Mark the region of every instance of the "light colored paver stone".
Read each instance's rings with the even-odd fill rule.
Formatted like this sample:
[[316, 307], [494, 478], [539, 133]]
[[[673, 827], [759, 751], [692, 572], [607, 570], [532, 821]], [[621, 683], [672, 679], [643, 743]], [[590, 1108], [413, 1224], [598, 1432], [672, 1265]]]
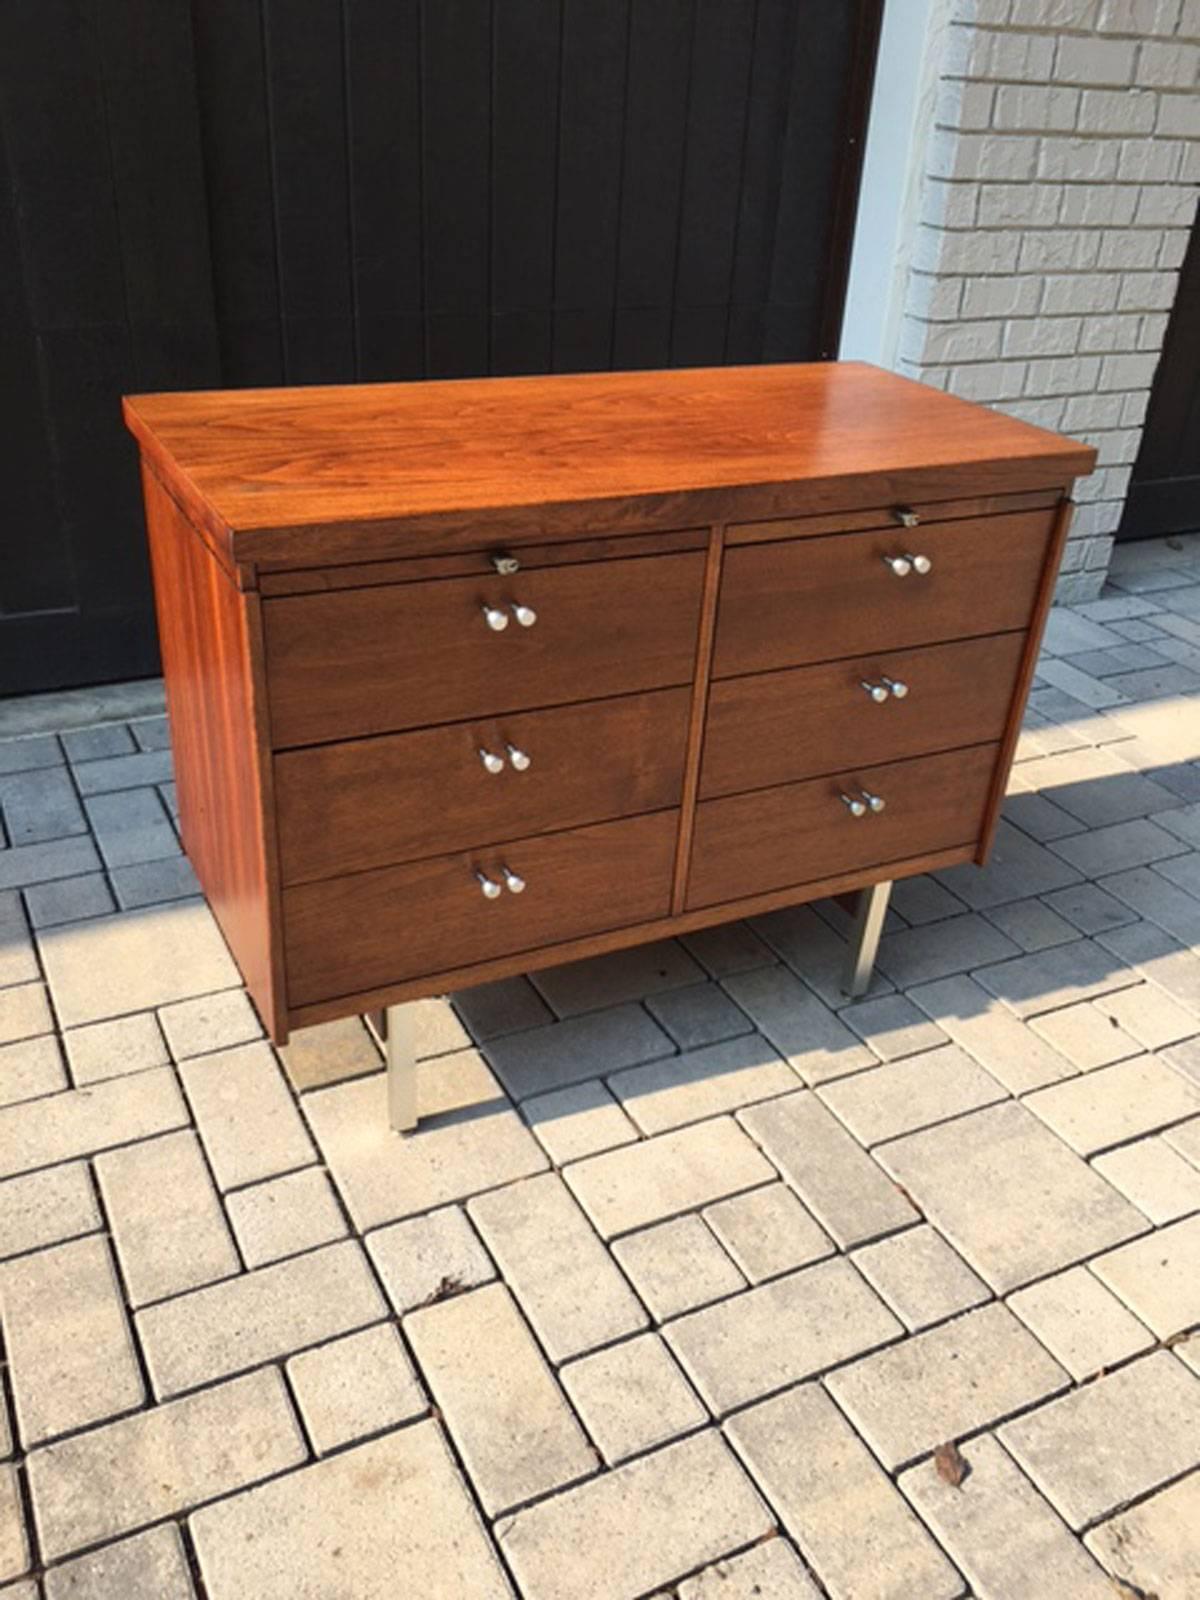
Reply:
[[[88, 759], [79, 765], [75, 775], [81, 794], [88, 796], [144, 787], [171, 780], [172, 772], [170, 749], [145, 752], [116, 753], [104, 758]], [[73, 762], [79, 759], [72, 755]]]
[[1072, 1600], [1115, 1600], [1109, 1580], [999, 1444], [989, 1434], [969, 1443], [962, 1451], [970, 1470], [960, 1485], [953, 1486], [941, 1478], [931, 1460], [912, 1469], [900, 1478], [900, 1486], [968, 1579], [979, 1600], [1022, 1600], [1037, 1595], [1068, 1597]]
[[869, 1146], [1003, 1099], [1007, 1093], [997, 1080], [956, 1045], [949, 1044], [920, 1055], [907, 1057], [821, 1087], [817, 1093], [863, 1145]]
[[768, 1511], [719, 1434], [706, 1432], [670, 1445], [502, 1521], [495, 1531], [525, 1600], [632, 1600], [763, 1536], [773, 1527]]
[[878, 961], [881, 969], [896, 984], [904, 989], [960, 973], [1019, 954], [1019, 947], [978, 913], [969, 913], [940, 922], [884, 935], [880, 943]]
[[271, 1265], [152, 1306], [138, 1313], [136, 1319], [152, 1383], [160, 1397], [178, 1393], [368, 1324], [386, 1315], [386, 1308], [357, 1242], [347, 1241]]
[[527, 978], [522, 976], [479, 985], [452, 995], [453, 1004], [475, 1040], [481, 1043], [508, 1033], [525, 1031], [553, 1021], [553, 1015]]
[[531, 1130], [555, 1163], [559, 1165], [635, 1141], [639, 1134], [602, 1082], [593, 1080], [529, 1098], [522, 1104], [522, 1112]]
[[624, 1068], [675, 1053], [674, 1043], [640, 1005], [627, 1004], [524, 1032], [495, 1038], [484, 1046], [487, 1059], [510, 1094], [517, 1100], [559, 1089], [588, 1079], [609, 1075]]
[[209, 909], [198, 898], [39, 931], [38, 943], [59, 1018], [67, 1028], [152, 1007], [239, 984], [239, 976]]
[[988, 919], [1027, 953], [1049, 948], [1078, 938], [1078, 930], [1040, 899], [1035, 898], [1015, 901], [990, 908], [984, 913]]
[[832, 1395], [886, 1467], [894, 1470], [935, 1449], [941, 1443], [962, 1437], [1068, 1386], [1068, 1376], [1005, 1306], [991, 1303], [834, 1372], [826, 1381]]
[[777, 1175], [744, 1132], [729, 1118], [721, 1118], [654, 1137], [574, 1163], [565, 1170], [564, 1177], [604, 1238], [651, 1224], [771, 1180]]
[[47, 999], [45, 986], [36, 981], [0, 989], [0, 1045], [12, 1043], [52, 1032], [54, 1024]]
[[435, 1423], [430, 1421], [360, 1446], [196, 1513], [189, 1519], [209, 1600], [346, 1600], [407, 1593], [430, 1600], [501, 1600], [512, 1594]]
[[254, 1268], [343, 1237], [347, 1230], [340, 1207], [323, 1170], [308, 1168], [237, 1191], [226, 1198], [226, 1209], [247, 1267]]
[[135, 746], [130, 729], [122, 722], [65, 732], [61, 737], [72, 764], [133, 753]]
[[427, 1059], [471, 1047], [471, 1038], [448, 998], [441, 995], [410, 1002], [409, 1011], [416, 1059]]
[[0, 892], [0, 987], [36, 980], [41, 976], [19, 895], [15, 891]]
[[1051, 848], [1088, 878], [1093, 879], [1156, 861], [1180, 852], [1184, 847], [1180, 840], [1147, 819], [1133, 819], [1055, 841]]
[[170, 1060], [153, 1013], [144, 1012], [68, 1030], [63, 1037], [73, 1079], [78, 1086], [164, 1065]]
[[244, 989], [231, 989], [164, 1007], [159, 1014], [159, 1020], [173, 1056], [177, 1059], [228, 1049], [261, 1037], [262, 1027]]
[[[829, 1008], [837, 1008], [848, 1002], [844, 988], [847, 944], [810, 904], [790, 907], [752, 919], [750, 926], [804, 981]], [[870, 992], [876, 994], [889, 991], [892, 985], [877, 967], [872, 979]], [[787, 1026], [787, 994], [773, 1008], [777, 1013], [781, 1029]], [[785, 1046], [774, 1037], [764, 1017], [754, 1017], [762, 1031], [786, 1054]], [[820, 1013], [812, 1013], [809, 1022], [814, 1032], [823, 1025]], [[732, 985], [725, 985], [742, 1004], [740, 995]], [[840, 1050], [843, 1041], [835, 1037], [833, 1049]]]
[[94, 842], [85, 835], [47, 842], [13, 846], [0, 853], [0, 890], [24, 887], [95, 872], [102, 864]]
[[1137, 922], [1097, 936], [1097, 942], [1134, 967], [1138, 973], [1200, 1019], [1200, 956], [1151, 923]]
[[265, 1043], [254, 1043], [184, 1062], [179, 1071], [217, 1182], [222, 1189], [252, 1183], [313, 1162], [315, 1153], [269, 1046]]
[[739, 1119], [828, 1232], [844, 1249], [891, 1231], [917, 1218], [914, 1206], [812, 1092], [802, 1092], [743, 1112]]
[[292, 1035], [288, 1044], [280, 1049], [279, 1055], [291, 1085], [299, 1093], [334, 1084], [370, 1073], [379, 1073], [383, 1056], [361, 1018], [350, 1017], [301, 1029]]
[[51, 1437], [104, 1419], [141, 1404], [144, 1392], [107, 1244], [100, 1238], [83, 1238], [10, 1261], [0, 1269], [0, 1299], [18, 1423], [25, 1448]]
[[29, 1483], [44, 1556], [48, 1561], [135, 1529], [298, 1464], [306, 1454], [279, 1372], [265, 1369], [172, 1403], [156, 1407], [33, 1452], [28, 1460]]
[[1009, 1296], [1008, 1305], [1077, 1381], [1082, 1381], [1151, 1347], [1155, 1342], [1153, 1336], [1087, 1268], [1080, 1266], [1033, 1284]]
[[1001, 1441], [1036, 1485], [1072, 1527], [1079, 1530], [1200, 1463], [1200, 1380], [1166, 1350], [1144, 1357], [1010, 1423], [1000, 1430]]
[[676, 940], [664, 940], [546, 969], [533, 975], [532, 982], [559, 1017], [565, 1018], [697, 983], [705, 977], [703, 971]]
[[938, 879], [974, 910], [988, 909], [1059, 889], [1077, 881], [1078, 872], [1002, 817], [987, 865], [981, 868], [970, 862], [938, 872]]
[[408, 1221], [399, 1222], [368, 1234], [365, 1243], [396, 1312], [402, 1314], [445, 1294], [482, 1285], [495, 1276], [493, 1265], [462, 1209], [450, 1205]]
[[174, 1524], [164, 1524], [54, 1568], [43, 1578], [46, 1600], [194, 1600], [195, 1591], [179, 1531]]
[[197, 1141], [189, 1130], [101, 1154], [94, 1163], [131, 1304], [137, 1306], [191, 1289], [238, 1272], [241, 1266]]
[[916, 877], [900, 879], [894, 884], [890, 904], [909, 926], [917, 926], [946, 919], [965, 910], [964, 903], [935, 878], [927, 874]]
[[54, 735], [27, 736], [0, 739], [0, 772], [9, 773], [62, 764], [64, 758], [57, 739]]
[[1086, 1546], [1109, 1571], [1136, 1595], [1157, 1595], [1162, 1600], [1200, 1593], [1200, 1473], [1195, 1473], [1089, 1532], [1085, 1537]]
[[665, 1336], [704, 1399], [720, 1415], [894, 1338], [903, 1329], [850, 1263], [839, 1257], [769, 1282], [675, 1321], [665, 1331]]
[[[682, 937], [681, 942], [712, 977], [719, 979], [738, 972], [773, 963], [776, 957], [746, 922], [732, 922], [700, 930]], [[1200, 829], [1197, 829], [1197, 842], [1200, 843]]]
[[709, 982], [647, 997], [646, 1007], [682, 1050], [693, 1050], [750, 1032], [753, 1026], [750, 1020], [717, 983]]
[[860, 1001], [844, 1008], [839, 1017], [884, 1061], [891, 1061], [933, 1049], [948, 1042], [944, 1031], [920, 1011], [904, 995], [894, 994]]
[[1142, 1054], [1142, 1046], [1101, 1011], [1099, 1002], [1084, 1002], [1033, 1019], [1030, 1025], [1034, 1031], [1084, 1072]]
[[477, 1052], [470, 1049], [417, 1066], [420, 1127], [411, 1135], [399, 1140], [387, 1124], [386, 1078], [382, 1072], [308, 1096], [305, 1110], [330, 1171], [359, 1230], [450, 1203], [544, 1169], [548, 1163], [543, 1152], [502, 1094]]
[[853, 1253], [852, 1261], [911, 1332], [915, 1331], [990, 1299], [989, 1289], [931, 1226], [923, 1225], [865, 1246]]
[[725, 1430], [738, 1454], [833, 1600], [948, 1600], [961, 1593], [961, 1583], [954, 1571], [884, 1473], [820, 1386], [810, 1383], [741, 1412], [727, 1423]]
[[978, 982], [1024, 1019], [1128, 986], [1136, 981], [1136, 975], [1095, 940], [1079, 940], [1072, 943], [983, 968], [974, 974]]
[[820, 1259], [833, 1252], [833, 1244], [793, 1192], [782, 1182], [717, 1203], [703, 1212], [706, 1221], [751, 1283], [759, 1283]]
[[85, 1165], [77, 1164], [53, 1167], [0, 1183], [0, 1259], [61, 1242], [101, 1227], [101, 1219]]
[[86, 799], [85, 806], [89, 822], [106, 865], [111, 870], [134, 864], [164, 859], [181, 853], [178, 838], [160, 798], [152, 788], [144, 787], [117, 793], [108, 793]]
[[11, 1466], [2, 1466], [0, 1470], [0, 1585], [28, 1570], [30, 1553], [25, 1528], [16, 1472]]
[[744, 1277], [700, 1218], [692, 1214], [626, 1236], [615, 1244], [612, 1251], [635, 1285], [640, 1295], [658, 1322], [732, 1294], [747, 1286]]
[[1160, 1135], [1115, 1149], [1095, 1158], [1093, 1166], [1158, 1226], [1200, 1210], [1200, 1171]]
[[1090, 936], [1136, 920], [1135, 913], [1098, 885], [1085, 882], [1056, 892], [1046, 897], [1046, 904], [1067, 919], [1081, 932]]
[[562, 1368], [560, 1375], [564, 1388], [608, 1465], [613, 1465], [707, 1423], [708, 1415], [658, 1335], [648, 1333], [585, 1357]]
[[467, 1211], [551, 1360], [558, 1363], [646, 1326], [644, 1311], [559, 1175], [546, 1172], [473, 1199]]
[[505, 1286], [496, 1283], [414, 1312], [405, 1319], [404, 1328], [485, 1510], [493, 1516], [523, 1501], [586, 1476], [596, 1468], [596, 1459]]
[[978, 1111], [941, 1127], [913, 1134], [880, 1148], [879, 1159], [965, 1259], [997, 1292], [1003, 1293], [1145, 1231], [1147, 1224], [1142, 1215], [1024, 1107], [1011, 1103]]
[[1011, 1093], [1019, 1094], [1075, 1075], [1077, 1067], [1019, 1023], [1003, 1005], [967, 976], [955, 976], [911, 990], [910, 998], [933, 1017], [948, 1034]]
[[1122, 900], [1140, 915], [1159, 926], [1185, 944], [1193, 946], [1200, 944], [1200, 903], [1191, 884], [1181, 887], [1170, 880], [1170, 869], [1191, 863], [1192, 857], [1183, 857], [1180, 862], [1162, 861], [1157, 868], [1142, 867], [1104, 879], [1104, 887]]
[[176, 855], [163, 859], [135, 863], [114, 868], [110, 875], [118, 903], [122, 909], [132, 909], [181, 899], [201, 893], [201, 886], [190, 863], [185, 856]]
[[678, 1591], [679, 1600], [819, 1600], [818, 1592], [792, 1548], [780, 1537], [755, 1546], [742, 1554], [717, 1563], [680, 1585]]
[[817, 995], [789, 971], [775, 965], [742, 973], [725, 980], [725, 987], [741, 1008], [746, 1011], [765, 1037], [807, 1084], [816, 1084], [874, 1064], [877, 1058]]
[[608, 1084], [627, 1113], [644, 1133], [655, 1134], [793, 1090], [799, 1086], [797, 1076], [760, 1034], [747, 1035], [632, 1068], [610, 1077]]
[[1200, 1084], [1193, 1084], [1160, 1059], [1146, 1055], [1085, 1074], [1066, 1083], [1050, 1086], [1027, 1096], [1024, 1102], [1074, 1149], [1087, 1155], [1200, 1114]]
[[0, 1046], [0, 1106], [16, 1103], [56, 1092], [67, 1087], [67, 1079], [58, 1042], [51, 1034]]
[[413, 1418], [429, 1406], [394, 1325], [382, 1324], [292, 1357], [287, 1363], [287, 1371], [314, 1448], [321, 1454]]
[[1200, 1322], [1200, 1216], [1193, 1215], [1099, 1258], [1093, 1264], [1096, 1273], [1160, 1339], [1167, 1339]]

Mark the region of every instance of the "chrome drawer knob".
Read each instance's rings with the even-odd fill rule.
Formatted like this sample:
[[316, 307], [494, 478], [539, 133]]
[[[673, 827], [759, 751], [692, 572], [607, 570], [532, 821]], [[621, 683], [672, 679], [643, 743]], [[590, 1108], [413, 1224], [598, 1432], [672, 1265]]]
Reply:
[[485, 899], [495, 900], [501, 896], [502, 892], [501, 885], [488, 877], [485, 873], [477, 870], [475, 875], [480, 885], [481, 891]]
[[864, 800], [842, 793], [840, 797], [852, 816], [856, 818], [861, 818], [866, 814], [867, 806]]
[[861, 797], [866, 806], [874, 815], [884, 811], [886, 803], [883, 798], [862, 789]]
[[537, 612], [532, 608], [519, 603], [513, 603], [510, 608], [516, 620], [521, 627], [528, 628], [532, 627], [537, 621]]
[[531, 765], [531, 757], [525, 752], [509, 742], [506, 746], [512, 767], [517, 771], [522, 772], [528, 770]]
[[[504, 864], [500, 869], [506, 887], [512, 894], [520, 894], [525, 890], [526, 886], [525, 880], [511, 870]], [[498, 886], [495, 892], [499, 893]]]
[[506, 613], [498, 608], [483, 604], [481, 608], [488, 627], [492, 630], [498, 632], [503, 631], [507, 628], [509, 619]]
[[904, 681], [895, 680], [883, 675], [882, 682], [893, 698], [900, 699], [906, 698], [909, 692], [909, 687]]
[[926, 575], [932, 570], [932, 561], [928, 556], [921, 554], [909, 554], [906, 558], [911, 564], [913, 570], [919, 575]]
[[505, 764], [503, 757], [481, 747], [478, 752], [482, 764], [487, 772], [494, 775], [502, 772]]
[[907, 576], [912, 569], [912, 561], [906, 556], [884, 556], [883, 559], [885, 563], [896, 576], [901, 577]]
[[889, 697], [889, 690], [886, 684], [886, 679], [883, 683], [875, 684], [863, 679], [860, 685], [863, 689], [875, 703], [885, 703]]

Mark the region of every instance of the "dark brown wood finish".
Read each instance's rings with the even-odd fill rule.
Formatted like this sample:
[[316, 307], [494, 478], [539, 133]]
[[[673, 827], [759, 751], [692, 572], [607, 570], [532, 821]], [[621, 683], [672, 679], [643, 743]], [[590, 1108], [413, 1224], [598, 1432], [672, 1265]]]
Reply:
[[[903, 529], [759, 544], [730, 550], [724, 566], [713, 666], [714, 677], [720, 678], [884, 650], [1028, 628], [1052, 531], [1053, 515], [1047, 511]], [[887, 561], [910, 553], [927, 556], [933, 567], [927, 575], [896, 576]]]
[[[275, 757], [282, 877], [285, 884], [329, 877], [680, 805], [691, 692], [686, 687], [286, 752]], [[529, 760], [524, 771], [513, 767], [510, 745]], [[504, 763], [500, 772], [488, 771], [481, 750]]]
[[[705, 557], [700, 552], [521, 572], [511, 577], [491, 575], [266, 601], [264, 615], [273, 735], [277, 749], [692, 682]], [[502, 633], [491, 631], [483, 608], [497, 608], [508, 621]], [[522, 627], [513, 612], [519, 604], [535, 611], [536, 623]]]
[[724, 530], [718, 526], [712, 530], [705, 572], [687, 742], [680, 827], [676, 850], [671, 909], [676, 913], [683, 909], [704, 741], [712, 655], [724, 544]]
[[[1024, 634], [1012, 633], [922, 648], [854, 657], [844, 661], [718, 681], [711, 688], [699, 794], [705, 799], [832, 772], [858, 762], [878, 763], [1000, 739], [1005, 730], [1026, 642]], [[862, 685], [886, 689], [885, 678], [906, 688], [906, 695], [876, 702]]]
[[240, 594], [151, 469], [143, 471], [143, 483], [182, 832], [185, 848], [265, 1023], [276, 1037], [287, 1038], [287, 1013], [276, 915], [275, 815], [269, 747], [256, 650], [258, 597]]
[[[950, 845], [965, 845], [979, 838], [998, 747], [990, 744], [883, 766], [854, 768], [837, 775], [699, 803], [686, 901], [688, 909], [726, 902], [835, 874], [877, 868]], [[855, 818], [842, 800], [842, 794], [859, 797], [865, 791], [885, 800], [886, 810]]]
[[[365, 987], [398, 983], [426, 972], [648, 921], [669, 912], [678, 811], [668, 811], [510, 842], [502, 848], [469, 852], [288, 888], [282, 896], [290, 1005], [294, 1007], [325, 1001]], [[506, 867], [525, 881], [523, 893], [504, 891], [494, 900], [483, 898], [477, 871], [500, 883]]]

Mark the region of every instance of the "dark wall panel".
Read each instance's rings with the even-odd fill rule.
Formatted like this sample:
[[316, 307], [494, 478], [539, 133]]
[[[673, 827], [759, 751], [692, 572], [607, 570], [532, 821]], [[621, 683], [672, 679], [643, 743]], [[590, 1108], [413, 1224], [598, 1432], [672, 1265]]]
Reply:
[[330, 382], [817, 358], [835, 349], [882, 0], [384, 0], [5, 0], [0, 15], [0, 460], [8, 487], [0, 569], [0, 694], [140, 675], [157, 667], [135, 453], [120, 424], [119, 395], [126, 390]]

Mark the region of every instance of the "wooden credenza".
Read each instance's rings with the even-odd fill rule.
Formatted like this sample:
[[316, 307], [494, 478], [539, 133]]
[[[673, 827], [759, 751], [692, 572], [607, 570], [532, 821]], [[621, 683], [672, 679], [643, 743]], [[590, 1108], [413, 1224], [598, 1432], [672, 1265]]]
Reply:
[[184, 842], [265, 1023], [277, 1043], [301, 1026], [853, 889], [987, 855], [1068, 523], [1071, 481], [1093, 467], [1090, 448], [861, 364], [826, 364], [131, 397], [124, 413], [139, 441]]

